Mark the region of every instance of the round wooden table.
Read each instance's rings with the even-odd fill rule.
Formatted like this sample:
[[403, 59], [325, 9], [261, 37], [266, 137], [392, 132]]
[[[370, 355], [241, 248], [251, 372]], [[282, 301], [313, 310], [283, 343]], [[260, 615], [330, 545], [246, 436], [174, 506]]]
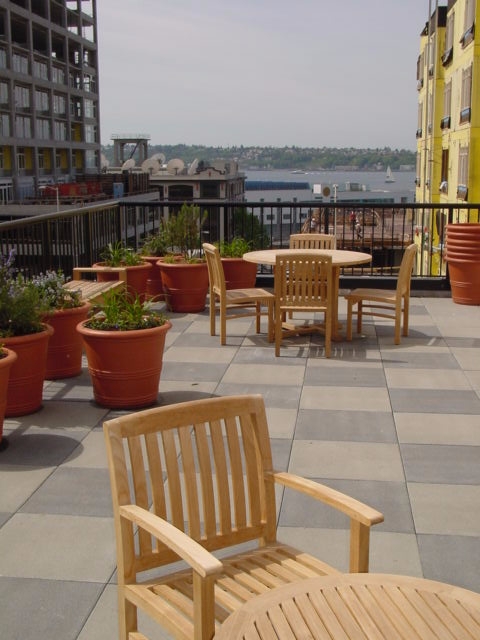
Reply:
[[243, 259], [247, 261], [272, 266], [276, 265], [276, 255], [285, 255], [302, 253], [316, 255], [328, 255], [332, 257], [332, 263], [335, 288], [333, 295], [334, 304], [333, 313], [333, 331], [332, 340], [337, 341], [341, 339], [339, 332], [340, 326], [338, 320], [338, 302], [340, 273], [341, 267], [353, 266], [371, 262], [372, 258], [370, 254], [354, 251], [334, 249], [267, 249], [248, 252], [243, 255]]
[[293, 640], [299, 638], [307, 638], [315, 640], [339, 639], [346, 640], [472, 640], [480, 638], [480, 594], [448, 584], [412, 577], [366, 573], [368, 574], [341, 574], [298, 581], [254, 597], [227, 618], [215, 636], [215, 640], [248, 640], [263, 639]]

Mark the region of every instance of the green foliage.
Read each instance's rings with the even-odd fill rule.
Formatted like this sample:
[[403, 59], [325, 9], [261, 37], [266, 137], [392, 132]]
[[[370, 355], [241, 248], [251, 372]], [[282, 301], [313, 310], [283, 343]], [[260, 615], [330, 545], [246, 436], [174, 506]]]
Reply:
[[191, 258], [200, 253], [201, 245], [201, 229], [206, 220], [208, 214], [206, 210], [202, 214], [198, 205], [184, 203], [178, 213], [171, 215], [165, 223], [165, 231], [171, 253], [179, 252], [187, 258]]
[[241, 237], [248, 243], [249, 251], [268, 247], [270, 243], [269, 235], [262, 225], [258, 217], [244, 207], [235, 208], [233, 223], [233, 238]]
[[103, 302], [95, 307], [92, 311], [92, 315], [85, 325], [89, 328], [104, 331], [127, 331], [151, 328], [164, 325], [167, 320], [166, 316], [155, 311], [150, 302], [142, 302], [138, 295], [127, 294], [123, 291], [112, 289], [104, 294]]
[[133, 266], [142, 264], [142, 258], [133, 248], [125, 246], [121, 241], [116, 243], [109, 243], [100, 256], [105, 265], [110, 267]]
[[147, 236], [141, 249], [140, 254], [144, 256], [156, 256], [160, 257], [164, 256], [168, 253], [169, 247], [168, 237], [164, 228], [162, 228], [157, 233]]
[[13, 266], [15, 252], [11, 251], [7, 259], [0, 255], [0, 338], [20, 336], [41, 332], [44, 328], [42, 322], [43, 314], [46, 310], [38, 288], [33, 281], [25, 279], [22, 274], [17, 273]]
[[51, 270], [33, 278], [32, 281], [39, 291], [43, 306], [48, 312], [52, 312], [56, 310], [76, 308], [82, 306], [83, 303], [80, 291], [69, 290], [65, 288], [66, 278], [61, 270], [55, 271]]
[[241, 237], [237, 236], [232, 239], [232, 241], [228, 242], [225, 241], [220, 243], [219, 247], [220, 255], [223, 257], [237, 258], [241, 258], [244, 254], [251, 250], [251, 244], [252, 243]]

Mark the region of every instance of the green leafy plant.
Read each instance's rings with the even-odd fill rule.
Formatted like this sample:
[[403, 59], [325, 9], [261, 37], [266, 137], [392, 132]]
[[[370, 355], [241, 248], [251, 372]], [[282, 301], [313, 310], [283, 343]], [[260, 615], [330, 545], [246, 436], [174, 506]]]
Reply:
[[244, 254], [251, 250], [251, 243], [245, 239], [239, 236], [237, 236], [229, 242], [225, 241], [219, 243], [219, 249], [221, 257], [241, 258]]
[[7, 257], [0, 256], [0, 336], [5, 338], [26, 335], [43, 331], [44, 327], [42, 323], [43, 315], [46, 310], [45, 304], [42, 299], [40, 291], [33, 281], [27, 279], [13, 267], [15, 256], [13, 249]]
[[42, 302], [42, 306], [51, 313], [57, 310], [76, 308], [82, 306], [83, 303], [80, 291], [71, 290], [64, 287], [67, 280], [62, 271], [49, 270], [45, 273], [34, 277], [32, 281], [39, 291]]
[[90, 329], [94, 329], [104, 331], [130, 331], [162, 326], [167, 320], [165, 315], [156, 311], [148, 301], [143, 303], [138, 296], [114, 289], [109, 291], [105, 292], [102, 303], [94, 307], [91, 313], [93, 314], [84, 325]]
[[208, 216], [207, 210], [202, 214], [198, 205], [184, 203], [178, 213], [170, 215], [164, 227], [168, 244], [171, 253], [179, 252], [187, 258], [193, 258], [197, 257], [197, 262], [201, 251], [201, 230]]
[[133, 248], [125, 246], [121, 241], [116, 243], [109, 243], [100, 256], [105, 265], [110, 267], [129, 266], [141, 265], [143, 262], [142, 258]]
[[140, 252], [140, 255], [147, 256], [156, 256], [161, 257], [166, 255], [169, 251], [169, 243], [168, 236], [164, 228], [161, 228], [157, 233], [148, 235], [145, 240]]

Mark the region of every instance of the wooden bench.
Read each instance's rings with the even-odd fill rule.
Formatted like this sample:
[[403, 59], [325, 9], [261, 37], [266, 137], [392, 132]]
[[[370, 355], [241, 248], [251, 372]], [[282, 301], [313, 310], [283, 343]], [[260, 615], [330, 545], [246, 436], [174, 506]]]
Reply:
[[[125, 267], [78, 267], [73, 269], [73, 279], [65, 284], [65, 288], [76, 291], [80, 291], [82, 299], [87, 301], [96, 303], [101, 302], [106, 291], [114, 289], [122, 289], [126, 287], [127, 273]], [[103, 281], [84, 279], [80, 276], [87, 273], [115, 273], [118, 279]]]

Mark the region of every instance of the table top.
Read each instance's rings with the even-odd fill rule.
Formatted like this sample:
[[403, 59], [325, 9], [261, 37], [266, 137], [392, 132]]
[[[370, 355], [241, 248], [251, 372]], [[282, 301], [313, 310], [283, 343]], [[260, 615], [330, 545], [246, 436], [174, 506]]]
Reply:
[[250, 262], [254, 262], [258, 264], [275, 265], [277, 255], [285, 255], [301, 253], [316, 255], [320, 254], [332, 256], [332, 264], [335, 266], [349, 266], [371, 262], [372, 258], [370, 254], [354, 251], [334, 249], [290, 249], [268, 249], [248, 252], [243, 255], [243, 259]]
[[358, 640], [402, 639], [407, 640], [471, 640], [480, 638], [480, 594], [455, 586], [420, 578], [394, 575], [368, 573], [364, 574], [342, 574], [302, 580], [272, 590], [248, 601], [228, 618], [215, 636], [215, 640], [270, 638], [285, 640], [292, 640], [296, 638]]

